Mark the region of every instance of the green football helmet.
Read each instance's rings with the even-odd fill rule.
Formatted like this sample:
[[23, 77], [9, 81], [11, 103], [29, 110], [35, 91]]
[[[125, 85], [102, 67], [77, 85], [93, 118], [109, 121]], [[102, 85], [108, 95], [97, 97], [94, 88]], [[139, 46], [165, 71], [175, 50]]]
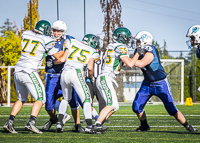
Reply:
[[99, 48], [100, 43], [98, 37], [92, 34], [88, 34], [84, 36], [82, 40], [82, 42], [88, 45], [89, 46], [90, 46], [95, 49]]
[[51, 25], [48, 21], [44, 20], [39, 20], [41, 21], [38, 21], [35, 27], [35, 30], [44, 35], [49, 36], [50, 36], [51, 32]]
[[117, 42], [125, 44], [128, 44], [130, 41], [132, 37], [132, 35], [129, 29], [128, 29], [124, 27], [120, 27], [116, 29], [115, 29], [113, 33], [113, 39], [116, 43]]

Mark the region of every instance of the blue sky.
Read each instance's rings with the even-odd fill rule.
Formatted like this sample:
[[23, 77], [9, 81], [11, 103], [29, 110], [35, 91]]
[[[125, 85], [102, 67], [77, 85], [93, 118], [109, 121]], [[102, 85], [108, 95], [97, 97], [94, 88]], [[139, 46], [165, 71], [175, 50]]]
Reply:
[[[122, 15], [121, 19], [123, 22], [124, 26], [131, 30], [133, 37], [138, 32], [142, 30], [149, 31], [153, 36], [155, 41], [157, 41], [162, 47], [165, 39], [167, 43], [167, 51], [185, 50], [189, 50], [185, 41], [189, 39], [185, 37], [187, 31], [189, 27], [196, 24], [200, 24], [200, 14], [199, 10], [200, 2], [199, 0], [137, 0], [120, 0], [122, 7]], [[65, 21], [68, 27], [67, 34], [74, 36], [78, 40], [80, 41], [84, 35], [84, 0], [59, 0], [59, 19]], [[27, 4], [30, 0], [0, 0], [1, 4], [0, 15], [0, 26], [3, 26], [7, 18], [12, 22], [15, 21], [19, 29], [23, 24], [23, 20], [26, 14], [28, 13], [27, 8]], [[99, 0], [85, 0], [86, 4], [86, 34], [92, 33], [93, 34], [98, 34], [102, 35], [103, 24], [104, 16], [101, 9]], [[39, 0], [39, 10], [40, 20], [47, 20], [52, 24], [57, 18], [57, 0]]]

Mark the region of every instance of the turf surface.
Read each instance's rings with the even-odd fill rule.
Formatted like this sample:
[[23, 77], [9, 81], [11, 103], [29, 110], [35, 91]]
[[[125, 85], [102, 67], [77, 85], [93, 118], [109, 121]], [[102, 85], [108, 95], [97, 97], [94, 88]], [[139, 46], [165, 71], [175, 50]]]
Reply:
[[[170, 143], [168, 142], [183, 143], [193, 142], [197, 143], [200, 142], [200, 108], [200, 104], [194, 104], [193, 106], [177, 105], [177, 108], [184, 114], [186, 119], [187, 119], [188, 123], [192, 125], [199, 130], [199, 132], [195, 133], [190, 133], [180, 124], [173, 117], [169, 116], [165, 109], [163, 105], [147, 105], [145, 108], [147, 115], [148, 122], [151, 127], [151, 130], [147, 132], [133, 132], [134, 129], [138, 127], [140, 123], [136, 116], [132, 111], [131, 104], [121, 105], [119, 110], [109, 119], [109, 123], [103, 125], [109, 127], [108, 131], [104, 134], [89, 134], [77, 133], [73, 132], [74, 128], [74, 123], [72, 118], [65, 124], [64, 128], [65, 132], [63, 133], [56, 133], [56, 128], [54, 124], [48, 133], [44, 131], [43, 134], [36, 134], [26, 131], [24, 128], [30, 115], [31, 107], [23, 107], [15, 119], [14, 125], [16, 130], [19, 134], [12, 134], [8, 133], [3, 130], [3, 126], [8, 118], [12, 107], [0, 107], [0, 142], [8, 143], [35, 142], [43, 142], [47, 143], [64, 142], [86, 142], [88, 143], [93, 142], [97, 143], [98, 142], [123, 142], [121, 143], [130, 142], [138, 142], [146, 143], [152, 142], [157, 143], [155, 142], [164, 143], [162, 142]], [[40, 112], [39, 117], [38, 115], [36, 125], [41, 131], [44, 124], [49, 118], [43, 106]], [[84, 117], [81, 109], [80, 108], [82, 125], [84, 128], [86, 125], [83, 121]], [[68, 109], [67, 113], [71, 114], [70, 110]], [[96, 110], [98, 108], [95, 106]]]

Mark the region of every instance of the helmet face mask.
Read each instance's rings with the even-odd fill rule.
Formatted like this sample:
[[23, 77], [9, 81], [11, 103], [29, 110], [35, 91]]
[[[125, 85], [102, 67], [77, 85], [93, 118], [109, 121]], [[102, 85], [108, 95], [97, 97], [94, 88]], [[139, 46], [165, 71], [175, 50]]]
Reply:
[[[65, 37], [67, 31], [67, 27], [65, 23], [66, 22], [60, 21], [62, 20], [58, 20], [54, 22], [52, 28], [52, 37], [56, 39], [60, 39]], [[60, 35], [56, 34], [56, 31], [62, 31], [62, 34]], [[54, 31], [55, 29], [55, 33], [53, 33]]]
[[186, 36], [187, 37], [191, 38], [187, 41], [186, 42], [186, 43], [190, 49], [191, 48], [197, 46], [199, 46], [200, 44], [200, 25], [195, 25], [189, 28], [187, 33]]
[[95, 49], [99, 49], [100, 42], [99, 41], [98, 37], [96, 37], [96, 36], [92, 34], [88, 34], [84, 36], [82, 40], [83, 43], [88, 45], [89, 46], [90, 46]]
[[136, 47], [139, 47], [144, 48], [145, 45], [152, 45], [153, 39], [153, 37], [149, 32], [145, 31], [140, 31], [142, 32], [138, 32], [135, 37], [136, 43]]
[[35, 27], [35, 31], [39, 32], [41, 34], [48, 36], [50, 36], [51, 32], [51, 25], [48, 21], [44, 20], [39, 20], [41, 21], [38, 21]]
[[115, 29], [113, 33], [113, 38], [114, 42], [123, 43], [121, 44], [126, 44], [126, 45], [130, 43], [132, 38], [132, 34], [131, 34], [130, 30], [124, 27], [120, 27], [116, 29]]

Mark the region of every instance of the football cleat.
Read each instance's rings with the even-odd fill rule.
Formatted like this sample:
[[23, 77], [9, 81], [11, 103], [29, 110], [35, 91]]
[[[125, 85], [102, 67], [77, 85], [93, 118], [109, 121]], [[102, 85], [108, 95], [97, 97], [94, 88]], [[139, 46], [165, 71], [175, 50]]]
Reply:
[[57, 122], [56, 128], [56, 132], [59, 133], [63, 133], [64, 132], [63, 125], [61, 122]]
[[3, 127], [3, 128], [5, 131], [9, 131], [11, 133], [19, 133], [15, 131], [13, 121], [9, 119], [8, 119], [4, 126]]
[[43, 130], [48, 131], [51, 127], [52, 125], [57, 123], [57, 115], [55, 121], [51, 120], [51, 119], [44, 124], [43, 129]]
[[71, 117], [69, 116], [71, 115], [66, 114], [63, 119], [63, 124], [64, 124], [68, 121], [69, 121]]
[[93, 128], [93, 129], [97, 134], [101, 134], [105, 133], [108, 129], [109, 128], [101, 125], [103, 124], [96, 124]]
[[138, 132], [149, 131], [150, 130], [150, 126], [145, 126], [147, 127], [138, 126], [140, 127], [136, 129], [133, 131]]
[[85, 133], [91, 134], [95, 134], [96, 132], [91, 124], [91, 126], [89, 126], [87, 125], [85, 129]]
[[186, 128], [188, 131], [193, 132], [198, 132], [198, 129], [197, 129], [190, 125], [189, 124]]
[[35, 125], [35, 121], [33, 120], [29, 120], [27, 124], [25, 125], [25, 129], [33, 132], [34, 133], [42, 134], [43, 132], [38, 129]]
[[82, 124], [79, 124], [75, 125], [75, 132], [81, 133], [85, 132], [84, 128], [80, 125]]

